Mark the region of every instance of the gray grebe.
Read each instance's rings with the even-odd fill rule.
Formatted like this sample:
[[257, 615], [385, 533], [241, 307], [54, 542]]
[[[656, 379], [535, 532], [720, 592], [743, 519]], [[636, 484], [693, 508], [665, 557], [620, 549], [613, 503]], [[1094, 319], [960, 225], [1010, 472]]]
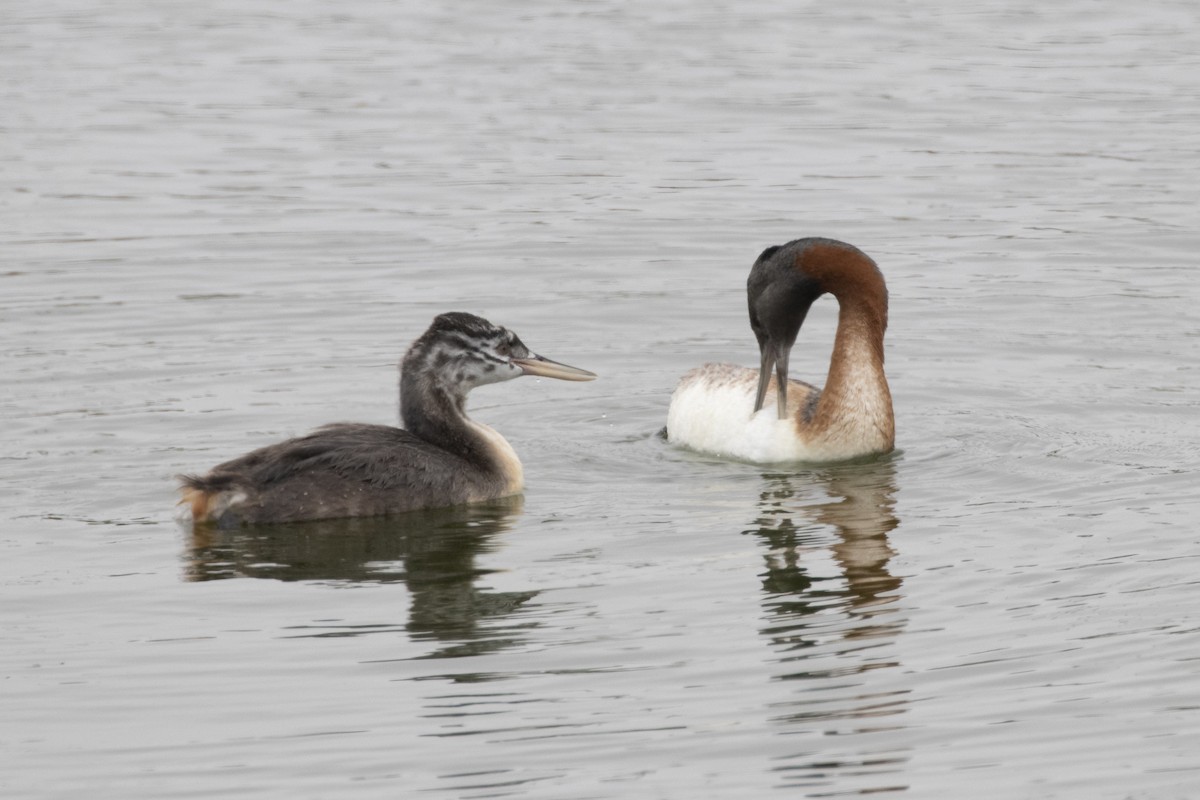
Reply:
[[214, 468], [205, 476], [181, 476], [182, 503], [189, 504], [194, 522], [212, 522], [222, 526], [379, 515], [483, 501], [519, 493], [524, 487], [522, 466], [511, 446], [498, 432], [466, 417], [466, 395], [475, 387], [528, 375], [577, 381], [593, 380], [596, 374], [548, 360], [531, 352], [514, 333], [469, 313], [447, 313], [436, 317], [428, 330], [412, 344], [401, 364], [400, 412], [405, 428], [368, 424], [331, 423], [308, 435], [258, 449]]
[[[894, 444], [894, 417], [890, 392], [884, 370], [884, 334], [887, 326], [888, 296], [883, 276], [873, 261], [853, 245], [825, 238], [804, 238], [766, 249], [754, 263], [747, 282], [750, 323], [760, 347], [761, 365], [759, 371], [727, 364], [706, 364], [684, 375], [671, 398], [667, 427], [669, 440], [697, 450], [761, 463], [789, 461], [835, 461], [892, 451]], [[833, 294], [839, 302], [839, 321], [824, 391], [802, 382], [788, 379], [788, 356], [812, 303], [825, 292]], [[774, 411], [770, 411], [769, 387], [775, 383]]]

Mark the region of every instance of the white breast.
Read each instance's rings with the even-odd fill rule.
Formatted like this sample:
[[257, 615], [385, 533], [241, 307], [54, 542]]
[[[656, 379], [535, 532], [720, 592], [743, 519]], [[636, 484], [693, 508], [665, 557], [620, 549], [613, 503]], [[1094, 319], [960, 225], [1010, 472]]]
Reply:
[[[791, 419], [779, 420], [775, 405], [775, 390], [769, 390], [764, 408], [757, 413], [753, 412], [758, 376], [757, 370], [723, 364], [707, 364], [685, 375], [673, 394], [668, 413], [667, 428], [669, 441], [703, 452], [759, 463], [804, 460], [803, 448]], [[797, 396], [807, 394], [806, 387], [798, 383]]]
[[509, 443], [500, 433], [488, 426], [473, 420], [468, 420], [468, 424], [480, 434], [487, 442], [499, 464], [507, 484], [507, 494], [515, 494], [521, 492], [524, 488], [523, 467], [515, 451]]
[[758, 377], [758, 370], [724, 364], [707, 364], [684, 375], [674, 392], [668, 412], [667, 430], [669, 441], [702, 452], [756, 463], [805, 462], [827, 462], [843, 460], [890, 449], [873, 421], [874, 403], [861, 403], [866, 418], [851, 416], [840, 418], [827, 431], [796, 424], [796, 410], [807, 403], [816, 389], [801, 382], [789, 381], [789, 413], [784, 420], [778, 419], [773, 381], [762, 410], [753, 413]]

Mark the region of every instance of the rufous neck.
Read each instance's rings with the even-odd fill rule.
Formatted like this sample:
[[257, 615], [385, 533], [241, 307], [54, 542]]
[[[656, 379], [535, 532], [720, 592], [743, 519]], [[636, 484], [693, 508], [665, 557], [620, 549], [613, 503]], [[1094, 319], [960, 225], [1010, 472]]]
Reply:
[[813, 422], [830, 424], [849, 415], [867, 417], [874, 424], [892, 425], [892, 408], [890, 392], [884, 370], [884, 337], [887, 321], [886, 296], [881, 302], [872, 298], [839, 298], [839, 320], [826, 382], [814, 411]]

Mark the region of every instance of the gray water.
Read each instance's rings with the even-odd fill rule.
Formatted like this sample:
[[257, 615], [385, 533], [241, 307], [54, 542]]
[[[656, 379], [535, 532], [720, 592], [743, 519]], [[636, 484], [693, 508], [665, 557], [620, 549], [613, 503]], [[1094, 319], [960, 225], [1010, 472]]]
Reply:
[[[0, 22], [0, 792], [6, 798], [673, 798], [883, 796], [918, 798], [1192, 798], [1200, 795], [1200, 400], [1199, 236], [1200, 18], [1192, 0], [845, 4], [734, 3], [184, 2], [7, 2]], [[468, 310], [510, 327], [543, 355], [601, 373], [591, 385], [527, 379], [478, 390], [471, 413], [504, 433], [523, 458], [529, 488], [520, 501], [397, 518], [196, 534], [175, 519], [174, 478], [329, 421], [395, 422], [395, 361], [435, 313]], [[703, 360], [756, 363], [744, 306], [744, 276], [762, 248], [812, 234], [850, 240], [881, 264], [893, 299], [887, 364], [896, 403], [899, 452], [859, 465], [763, 468], [685, 453], [659, 438], [674, 381]], [[837, 309], [828, 298], [811, 313], [791, 361], [795, 377], [823, 382]]]

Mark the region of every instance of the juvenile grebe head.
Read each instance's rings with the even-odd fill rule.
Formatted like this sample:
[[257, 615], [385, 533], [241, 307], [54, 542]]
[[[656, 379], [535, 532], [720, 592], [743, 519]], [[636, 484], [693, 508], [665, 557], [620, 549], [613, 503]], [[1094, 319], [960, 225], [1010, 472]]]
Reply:
[[424, 377], [455, 395], [463, 396], [475, 387], [508, 380], [525, 375], [531, 375], [577, 381], [591, 380], [597, 377], [594, 373], [549, 360], [530, 351], [513, 332], [478, 316], [461, 312], [440, 314], [423, 335], [413, 343], [402, 364], [403, 375]]

